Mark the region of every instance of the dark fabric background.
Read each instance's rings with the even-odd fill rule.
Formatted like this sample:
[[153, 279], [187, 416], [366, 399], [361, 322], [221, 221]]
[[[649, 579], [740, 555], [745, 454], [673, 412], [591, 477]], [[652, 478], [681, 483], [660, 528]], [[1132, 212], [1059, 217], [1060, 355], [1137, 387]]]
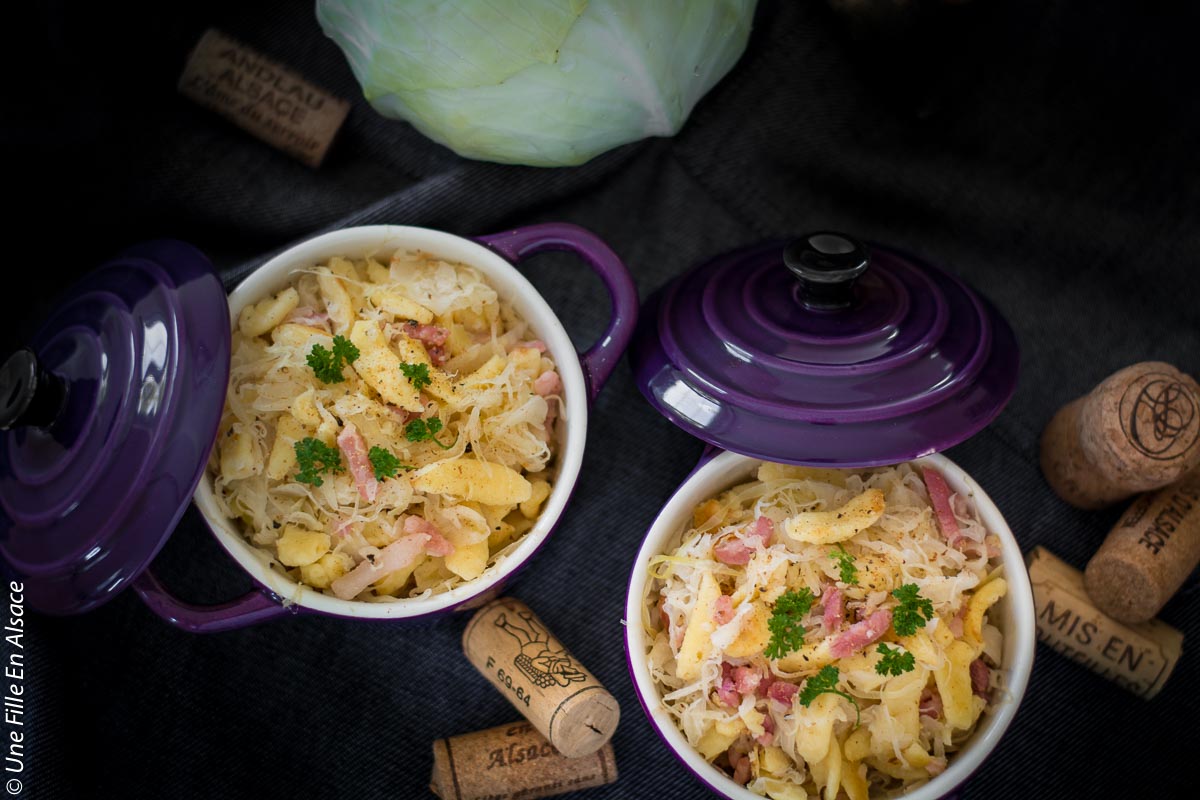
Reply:
[[[206, 26], [217, 25], [349, 99], [359, 95], [338, 49], [320, 34], [309, 3], [209, 3], [40, 4], [9, 19], [3, 136], [10, 243], [7, 287], [29, 286], [3, 330], [6, 349], [27, 337], [63, 285], [129, 243], [164, 235], [190, 240], [207, 252], [232, 283], [272, 251], [326, 228], [366, 222], [417, 224], [472, 235], [540, 221], [565, 220], [592, 228], [625, 258], [644, 294], [706, 257], [767, 237], [830, 227], [896, 245], [947, 267], [987, 295], [1011, 319], [1023, 347], [1022, 381], [1010, 406], [989, 429], [950, 452], [994, 497], [1026, 550], [1040, 543], [1081, 567], [1120, 512], [1071, 510], [1050, 492], [1037, 470], [1037, 434], [1055, 409], [1124, 364], [1155, 357], [1200, 370], [1196, 257], [1200, 245], [1194, 40], [1197, 18], [1183, 3], [1044, 0], [919, 5], [880, 29], [853, 25], [820, 3], [764, 0], [746, 57], [701, 104], [679, 136], [627, 146], [575, 169], [537, 170], [465, 161], [358, 102], [324, 168], [314, 172], [264, 146], [173, 92], [184, 56]], [[462, 617], [409, 628], [305, 617], [210, 637], [176, 632], [127, 594], [86, 617], [30, 620], [29, 760], [24, 777], [27, 797], [426, 798], [432, 739], [511, 721], [517, 714], [459, 654]], [[648, 409], [622, 365], [594, 409], [582, 477], [563, 526], [513, 587], [618, 697], [624, 714], [613, 742], [622, 778], [616, 785], [579, 794], [587, 798], [689, 798], [705, 794], [651, 733], [626, 678], [620, 625], [626, 577], [642, 534], [702, 448]], [[968, 798], [1183, 795], [1200, 705], [1194, 690], [1200, 659], [1188, 652], [1159, 698], [1145, 703], [1040, 645], [1032, 682], [1014, 725], [968, 789]], [[229, 599], [250, 585], [190, 510], [154, 566], [171, 587], [194, 602]], [[538, 257], [527, 270], [582, 347], [604, 324], [599, 284], [566, 257]], [[1161, 614], [1190, 638], [1200, 636], [1200, 605], [1191, 583]]]

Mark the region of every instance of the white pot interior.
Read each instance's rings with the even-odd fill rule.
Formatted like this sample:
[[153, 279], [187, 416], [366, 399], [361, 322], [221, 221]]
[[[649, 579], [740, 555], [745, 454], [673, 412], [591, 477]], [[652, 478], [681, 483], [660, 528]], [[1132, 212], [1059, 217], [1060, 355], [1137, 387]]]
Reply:
[[[942, 455], [933, 455], [917, 460], [940, 469], [952, 490], [970, 497], [988, 530], [1000, 537], [1008, 592], [988, 616], [1004, 633], [1004, 670], [1008, 695], [993, 713], [984, 715], [968, 743], [950, 759], [946, 771], [903, 796], [912, 800], [930, 800], [943, 796], [970, 775], [996, 745], [1013, 718], [1026, 689], [1035, 651], [1035, 616], [1029, 580], [1020, 548], [1002, 515], [984, 491], [958, 466]], [[738, 800], [761, 800], [761, 796], [734, 782], [718, 768], [710, 764], [692, 747], [659, 701], [659, 691], [654, 683], [644, 656], [648, 645], [642, 624], [642, 604], [650, 557], [676, 548], [696, 505], [734, 485], [752, 479], [761, 461], [726, 451], [696, 470], [681, 486], [656, 518], [640, 549], [631, 575], [625, 613], [626, 648], [635, 689], [660, 736], [691, 771], [724, 796]]]
[[193, 499], [222, 546], [250, 575], [286, 601], [318, 612], [358, 618], [412, 618], [460, 606], [493, 588], [525, 561], [542, 544], [562, 514], [581, 465], [587, 422], [587, 388], [577, 353], [562, 324], [532, 284], [506, 260], [481, 244], [447, 233], [415, 227], [382, 225], [343, 229], [310, 239], [276, 256], [247, 277], [229, 296], [229, 308], [235, 325], [242, 308], [286, 287], [293, 279], [293, 271], [322, 263], [335, 256], [361, 258], [372, 254], [385, 258], [400, 247], [417, 249], [445, 259], [464, 263], [481, 270], [500, 296], [511, 303], [551, 352], [563, 382], [564, 407], [558, 427], [557, 480], [537, 522], [513, 551], [474, 580], [427, 598], [374, 602], [343, 600], [300, 584], [268, 567], [268, 556], [248, 542], [237, 529], [237, 522], [224, 517], [215, 500], [211, 475], [205, 472]]

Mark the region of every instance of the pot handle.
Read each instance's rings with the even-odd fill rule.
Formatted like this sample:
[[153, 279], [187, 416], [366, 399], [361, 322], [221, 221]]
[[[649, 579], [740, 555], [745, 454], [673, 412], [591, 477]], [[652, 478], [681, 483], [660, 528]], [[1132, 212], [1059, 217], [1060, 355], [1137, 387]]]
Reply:
[[583, 228], [569, 223], [545, 223], [480, 237], [478, 241], [515, 264], [534, 254], [547, 251], [568, 251], [577, 254], [600, 278], [609, 292], [611, 305], [611, 319], [607, 328], [599, 339], [580, 356], [588, 386], [589, 399], [593, 401], [610, 376], [621, 356], [631, 341], [636, 324], [639, 305], [637, 290], [630, 273], [618, 256], [598, 236]]
[[296, 612], [296, 608], [282, 605], [280, 599], [268, 590], [256, 588], [231, 601], [212, 605], [197, 605], [178, 600], [148, 568], [133, 582], [133, 588], [153, 613], [177, 628], [193, 633], [213, 633], [241, 628]]

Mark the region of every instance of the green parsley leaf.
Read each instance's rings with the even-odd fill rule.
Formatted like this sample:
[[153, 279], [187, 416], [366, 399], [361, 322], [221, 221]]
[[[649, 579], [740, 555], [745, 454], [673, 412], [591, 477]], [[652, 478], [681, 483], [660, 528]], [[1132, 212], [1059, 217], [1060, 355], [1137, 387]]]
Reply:
[[333, 353], [344, 360], [346, 364], [351, 364], [359, 358], [360, 352], [358, 348], [349, 340], [340, 335], [336, 335], [333, 340]]
[[300, 471], [295, 477], [296, 481], [320, 487], [324, 483], [319, 474], [323, 472], [343, 472], [344, 468], [341, 462], [338, 450], [325, 444], [320, 440], [309, 437], [294, 443], [294, 447]]
[[801, 705], [808, 707], [817, 696], [827, 693], [839, 695], [853, 704], [856, 710], [856, 728], [861, 720], [859, 707], [856, 699], [847, 693], [837, 689], [839, 678], [839, 669], [832, 665], [826, 665], [814, 676], [807, 679], [799, 695]]
[[401, 371], [410, 382], [415, 390], [419, 391], [431, 384], [428, 365], [422, 364], [401, 363], [399, 367]]
[[853, 556], [847, 552], [839, 542], [835, 551], [831, 551], [830, 555], [839, 565], [841, 581], [849, 585], [856, 585], [858, 572]]
[[326, 383], [339, 383], [344, 381], [343, 369], [344, 365], [353, 363], [360, 355], [359, 349], [347, 339], [339, 335], [333, 338], [332, 351], [319, 344], [314, 344], [306, 359], [318, 379]]
[[368, 459], [373, 467], [376, 480], [382, 480], [394, 477], [400, 469], [409, 470], [414, 468], [409, 465], [402, 464], [398, 458], [386, 449], [373, 445], [368, 452]]
[[788, 591], [781, 595], [776, 602], [768, 626], [772, 637], [764, 652], [767, 657], [775, 659], [780, 658], [802, 646], [805, 630], [801, 622], [802, 618], [809, 612], [816, 599], [809, 588], [803, 588], [797, 591]]
[[912, 653], [903, 651], [899, 648], [889, 648], [885, 643], [879, 643], [876, 652], [883, 656], [875, 665], [875, 671], [880, 675], [898, 676], [911, 671], [915, 668], [915, 658]]
[[445, 444], [437, 440], [436, 436], [443, 428], [441, 420], [435, 417], [427, 420], [419, 418], [408, 422], [405, 428], [405, 435], [408, 441], [415, 442], [430, 441], [444, 450], [450, 449], [455, 443]]
[[334, 354], [319, 343], [313, 346], [306, 359], [308, 364], [313, 370], [318, 379], [326, 383], [342, 382], [344, 378], [341, 373], [340, 364], [337, 364]]
[[901, 636], [911, 636], [924, 627], [927, 622], [934, 616], [932, 601], [920, 596], [918, 586], [914, 584], [905, 584], [893, 591], [892, 595], [901, 602], [893, 612], [893, 626], [897, 634]]

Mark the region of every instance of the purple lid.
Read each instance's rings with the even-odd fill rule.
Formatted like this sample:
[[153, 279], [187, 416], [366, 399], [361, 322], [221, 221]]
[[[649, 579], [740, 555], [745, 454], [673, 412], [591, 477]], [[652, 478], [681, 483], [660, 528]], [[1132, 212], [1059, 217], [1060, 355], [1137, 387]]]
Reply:
[[93, 272], [69, 292], [26, 349], [13, 355], [0, 370], [0, 556], [23, 583], [30, 606], [47, 613], [79, 613], [107, 601], [139, 575], [165, 542], [186, 507], [207, 463], [223, 407], [229, 369], [230, 329], [227, 300], [220, 281], [204, 254], [181, 242], [163, 240], [136, 246]]
[[1011, 327], [991, 304], [956, 278], [909, 256], [875, 245], [867, 247], [842, 234], [816, 233], [791, 242], [777, 241], [725, 254], [679, 277], [649, 298], [630, 354], [638, 386], [650, 403], [675, 424], [712, 445], [755, 457], [793, 464], [856, 467], [892, 464], [948, 448], [975, 434], [999, 413], [1014, 392], [1020, 353]]

